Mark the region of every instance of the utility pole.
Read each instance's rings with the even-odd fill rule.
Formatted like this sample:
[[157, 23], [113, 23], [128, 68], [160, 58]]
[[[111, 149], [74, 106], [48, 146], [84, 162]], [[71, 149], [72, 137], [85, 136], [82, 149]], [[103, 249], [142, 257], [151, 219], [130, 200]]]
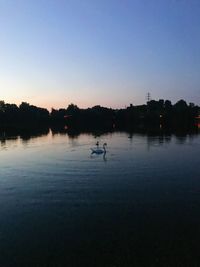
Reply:
[[151, 100], [151, 96], [150, 92], [148, 92], [146, 97], [147, 101], [147, 103]]

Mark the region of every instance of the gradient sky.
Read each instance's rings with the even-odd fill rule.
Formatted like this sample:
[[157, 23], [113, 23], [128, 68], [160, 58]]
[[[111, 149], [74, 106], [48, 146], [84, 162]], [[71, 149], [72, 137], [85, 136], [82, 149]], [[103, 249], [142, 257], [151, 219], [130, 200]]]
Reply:
[[97, 104], [110, 107], [125, 107], [131, 103], [136, 104], [146, 103], [146, 95], [149, 91], [153, 99], [170, 99], [173, 103], [182, 98], [189, 102], [200, 103], [200, 0], [189, 0], [0, 0], [0, 99], [10, 103], [18, 103], [26, 101], [32, 104], [48, 108], [66, 107], [70, 103], [74, 103], [81, 107], [93, 106]]

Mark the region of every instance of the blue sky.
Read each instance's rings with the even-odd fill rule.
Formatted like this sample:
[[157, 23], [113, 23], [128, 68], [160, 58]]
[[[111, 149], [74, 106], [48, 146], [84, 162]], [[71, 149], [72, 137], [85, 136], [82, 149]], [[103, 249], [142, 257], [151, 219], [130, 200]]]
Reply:
[[18, 104], [22, 101], [26, 101], [32, 104], [49, 108], [65, 107], [70, 103], [74, 103], [81, 107], [93, 106], [97, 104], [110, 107], [124, 107], [131, 103], [136, 104], [144, 103], [147, 92], [150, 92], [153, 99], [169, 99], [175, 102], [181, 98], [200, 105], [200, 33], [199, 29], [200, 21], [200, 0], [96, 0], [0, 0], [0, 99]]

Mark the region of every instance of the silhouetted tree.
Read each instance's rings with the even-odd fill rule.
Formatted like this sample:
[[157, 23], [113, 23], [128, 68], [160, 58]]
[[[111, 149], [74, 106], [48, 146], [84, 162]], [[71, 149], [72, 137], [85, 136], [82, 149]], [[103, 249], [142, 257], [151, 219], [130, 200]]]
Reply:
[[67, 127], [87, 130], [90, 129], [107, 129], [112, 130], [113, 128], [124, 129], [142, 128], [158, 127], [162, 126], [163, 127], [190, 127], [195, 125], [195, 118], [197, 118], [200, 113], [200, 108], [193, 103], [187, 104], [184, 100], [180, 100], [173, 105], [170, 100], [151, 100], [147, 102], [147, 104], [135, 106], [132, 104], [124, 109], [113, 109], [104, 107], [97, 105], [91, 108], [82, 109], [74, 104], [70, 104], [67, 108], [57, 109], [52, 109], [50, 114], [47, 109], [37, 107], [26, 102], [22, 102], [19, 107], [15, 104], [10, 104], [0, 101], [0, 126], [5, 125], [22, 125], [26, 126], [37, 125], [53, 125], [57, 124], [64, 125]]

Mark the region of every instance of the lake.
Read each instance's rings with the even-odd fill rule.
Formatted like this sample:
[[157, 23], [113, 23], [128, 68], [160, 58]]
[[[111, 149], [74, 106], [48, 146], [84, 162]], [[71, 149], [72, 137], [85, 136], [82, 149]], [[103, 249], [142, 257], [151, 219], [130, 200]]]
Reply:
[[[193, 266], [200, 266], [199, 246], [200, 240], [200, 135], [196, 134], [174, 135], [151, 135], [121, 132], [105, 133], [101, 135], [85, 133], [72, 136], [65, 133], [55, 133], [50, 130], [46, 132], [27, 136], [1, 134], [0, 153], [0, 267], [17, 267], [100, 266], [112, 267], [125, 266]], [[91, 154], [91, 147], [95, 147], [97, 141], [102, 145], [107, 142], [107, 153], [102, 155]]]

